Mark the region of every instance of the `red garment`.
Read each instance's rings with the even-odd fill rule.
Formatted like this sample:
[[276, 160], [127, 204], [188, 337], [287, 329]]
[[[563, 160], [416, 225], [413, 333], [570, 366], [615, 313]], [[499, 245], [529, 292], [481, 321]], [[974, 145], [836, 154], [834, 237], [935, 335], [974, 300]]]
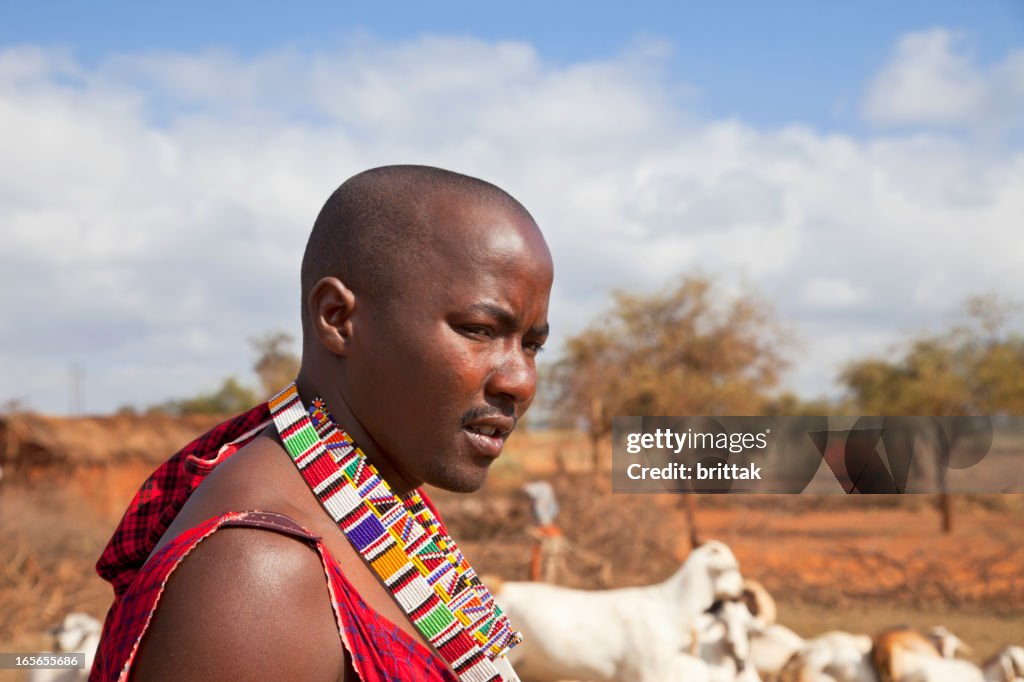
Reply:
[[98, 575], [112, 584], [115, 594], [115, 606], [183, 505], [209, 472], [238, 448], [227, 445], [258, 433], [262, 426], [270, 422], [270, 414], [266, 403], [220, 424], [190, 443], [164, 463], [147, 479], [135, 496], [96, 565]]
[[[224, 525], [267, 526], [252, 520], [267, 518], [267, 514], [248, 512], [229, 513], [209, 520], [185, 532], [161, 548], [147, 564], [147, 558], [182, 506], [206, 475], [259, 432], [270, 417], [264, 404], [219, 425], [185, 447], [155, 471], [136, 495], [97, 564], [97, 572], [114, 586], [115, 598], [107, 617], [89, 682], [105, 682], [128, 679], [130, 667], [169, 576], [187, 553], [197, 544]], [[320, 541], [286, 517], [271, 515], [283, 521], [274, 529], [305, 539], [315, 548], [325, 567], [332, 604], [339, 627], [340, 643], [348, 649], [355, 671], [364, 682], [428, 682], [457, 680], [444, 663], [423, 645], [369, 607], [343, 575], [334, 559]], [[424, 492], [423, 499], [437, 514]]]

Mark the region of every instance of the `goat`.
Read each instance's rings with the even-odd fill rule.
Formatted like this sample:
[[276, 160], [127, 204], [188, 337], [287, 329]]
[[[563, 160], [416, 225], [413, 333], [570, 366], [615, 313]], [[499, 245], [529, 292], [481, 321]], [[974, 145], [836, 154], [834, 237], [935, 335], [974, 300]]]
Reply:
[[804, 646], [805, 640], [790, 629], [777, 623], [777, 607], [774, 599], [760, 582], [749, 578], [744, 580], [742, 598], [755, 620], [748, 629], [749, 637], [749, 661], [761, 676], [774, 676], [778, 674], [789, 659]]
[[761, 682], [756, 667], [750, 665], [750, 641], [751, 631], [762, 627], [761, 622], [752, 615], [744, 600], [740, 599], [716, 601], [709, 610], [697, 617], [694, 642], [689, 651], [696, 654], [708, 665], [711, 682]]
[[997, 654], [987, 661], [982, 667], [983, 677], [986, 682], [1024, 682], [1024, 648], [1017, 646], [1007, 646]]
[[686, 682], [712, 682], [711, 672], [707, 663], [697, 656], [681, 653], [673, 657], [667, 667], [664, 679], [673, 681]]
[[28, 671], [27, 682], [83, 682], [88, 679], [100, 638], [102, 627], [101, 623], [88, 614], [77, 612], [67, 615], [60, 625], [48, 631], [54, 638], [55, 649], [61, 653], [84, 653], [84, 669], [33, 669]]
[[904, 657], [905, 672], [898, 682], [984, 682], [984, 678], [980, 669], [971, 663], [963, 660], [942, 658], [919, 652], [907, 652]]
[[940, 658], [941, 654], [937, 645], [927, 637], [909, 628], [901, 627], [883, 631], [874, 636], [871, 654], [871, 661], [878, 674], [880, 682], [898, 682], [906, 671], [906, 659], [908, 654], [912, 654], [916, 657], [922, 656]]
[[774, 599], [767, 590], [759, 581], [747, 578], [743, 583], [742, 598], [746, 602], [749, 612], [767, 626], [777, 621], [777, 607]]
[[650, 586], [598, 591], [575, 590], [542, 583], [506, 582], [495, 597], [515, 627], [522, 631], [525, 641], [511, 652], [510, 659], [520, 674], [538, 682], [572, 679], [629, 682], [665, 682], [680, 665], [675, 659], [683, 654], [698, 615], [708, 609], [717, 598], [738, 596], [743, 586], [736, 557], [722, 542], [708, 541], [692, 551], [680, 569], [664, 582]]
[[908, 628], [895, 628], [878, 634], [874, 638], [871, 653], [871, 660], [881, 682], [983, 682], [982, 671], [970, 663], [952, 658], [958, 646], [964, 644], [945, 628], [934, 628], [928, 637]]
[[777, 623], [773, 623], [757, 629], [752, 629], [750, 633], [750, 661], [761, 676], [770, 677], [779, 674], [791, 657], [806, 646], [805, 639], [789, 628]]
[[857, 635], [839, 631], [831, 631], [807, 641], [802, 649], [795, 653], [785, 665], [780, 674], [780, 682], [877, 682], [877, 678], [871, 664], [869, 656], [872, 648], [872, 639], [866, 635]]
[[935, 646], [939, 652], [941, 657], [948, 659], [955, 659], [958, 652], [969, 656], [972, 652], [971, 648], [958, 637], [943, 626], [935, 626], [927, 631], [925, 635]]

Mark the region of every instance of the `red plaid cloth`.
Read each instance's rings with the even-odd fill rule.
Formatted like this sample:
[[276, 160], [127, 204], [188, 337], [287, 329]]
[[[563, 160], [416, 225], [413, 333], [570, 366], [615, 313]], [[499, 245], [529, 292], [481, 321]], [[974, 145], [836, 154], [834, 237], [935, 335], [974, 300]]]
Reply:
[[[248, 512], [229, 513], [209, 520], [169, 541], [147, 564], [150, 553], [190, 495], [215, 466], [232, 455], [270, 418], [265, 403], [221, 424], [181, 449], [150, 476], [136, 495], [97, 564], [97, 572], [114, 586], [115, 600], [108, 613], [95, 662], [89, 678], [91, 682], [127, 680], [135, 653], [155, 610], [166, 581], [184, 556], [197, 544], [224, 525], [243, 525]], [[341, 572], [335, 560], [319, 541], [312, 542], [325, 565], [332, 602], [341, 637], [351, 656], [354, 668], [363, 682], [429, 682], [457, 680], [444, 664], [428, 649], [367, 605]], [[423, 492], [423, 499], [438, 516], [432, 503]]]
[[271, 419], [267, 404], [263, 404], [222, 423], [190, 443], [164, 463], [147, 479], [135, 496], [97, 563], [96, 568], [99, 576], [113, 585], [116, 600], [120, 598], [191, 494], [216, 465], [232, 454], [237, 448], [225, 447]]

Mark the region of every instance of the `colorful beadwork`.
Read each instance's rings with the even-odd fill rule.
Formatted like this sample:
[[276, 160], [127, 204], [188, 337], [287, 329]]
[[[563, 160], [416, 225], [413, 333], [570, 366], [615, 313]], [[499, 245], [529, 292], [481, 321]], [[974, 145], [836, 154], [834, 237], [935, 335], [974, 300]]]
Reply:
[[[446, 534], [416, 489], [403, 499], [396, 496], [355, 443], [332, 419], [322, 399], [315, 399], [307, 412], [293, 383], [269, 401], [272, 417], [288, 453], [321, 504], [391, 592], [415, 626], [464, 682], [487, 682], [516, 679], [501, 655], [521, 640], [450, 536]], [[495, 658], [508, 673], [501, 675], [495, 665]]]

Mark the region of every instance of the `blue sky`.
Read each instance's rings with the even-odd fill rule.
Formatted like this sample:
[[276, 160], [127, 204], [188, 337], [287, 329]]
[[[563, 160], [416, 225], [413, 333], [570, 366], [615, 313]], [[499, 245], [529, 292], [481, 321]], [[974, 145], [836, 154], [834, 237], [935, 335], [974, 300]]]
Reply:
[[857, 131], [862, 126], [853, 107], [864, 83], [885, 61], [901, 34], [937, 26], [954, 27], [965, 34], [970, 50], [987, 63], [1024, 41], [1024, 4], [1015, 0], [924, 0], [844, 2], [797, 1], [761, 2], [730, 0], [719, 2], [542, 2], [535, 0], [504, 4], [468, 1], [431, 3], [413, 2], [362, 3], [304, 2], [285, 7], [280, 3], [228, 1], [211, 3], [192, 0], [158, 5], [128, 2], [0, 3], [0, 44], [67, 45], [87, 65], [111, 54], [156, 51], [192, 52], [219, 46], [246, 57], [281, 48], [327, 49], [365, 33], [386, 41], [402, 42], [426, 35], [470, 36], [487, 41], [524, 41], [533, 45], [543, 59], [562, 64], [605, 58], [625, 51], [639, 39], [664, 40], [672, 53], [666, 65], [673, 79], [693, 87], [691, 105], [707, 116], [737, 116], [758, 125], [776, 126], [801, 121], [826, 130]]
[[528, 205], [545, 231], [556, 261], [550, 354], [607, 306], [611, 290], [656, 291], [692, 271], [714, 276], [726, 293], [753, 288], [771, 304], [794, 335], [793, 365], [783, 385], [806, 396], [839, 394], [836, 377], [845, 362], [869, 353], [888, 353], [915, 331], [948, 326], [966, 296], [989, 293], [1024, 302], [1024, 47], [1024, 5], [1008, 0], [901, 2], [817, 3], [517, 3], [515, 11], [478, 3], [393, 3], [339, 10], [327, 3], [304, 3], [287, 11], [271, 5], [187, 2], [150, 9], [127, 3], [14, 3], [0, 1], [0, 318], [16, 322], [0, 328], [0, 402], [17, 398], [37, 410], [61, 413], [68, 404], [69, 367], [82, 366], [86, 409], [100, 412], [213, 390], [228, 373], [252, 382], [247, 340], [273, 328], [297, 334], [297, 268], [305, 238], [322, 201], [346, 177], [368, 167], [400, 161], [438, 165], [493, 180]]

